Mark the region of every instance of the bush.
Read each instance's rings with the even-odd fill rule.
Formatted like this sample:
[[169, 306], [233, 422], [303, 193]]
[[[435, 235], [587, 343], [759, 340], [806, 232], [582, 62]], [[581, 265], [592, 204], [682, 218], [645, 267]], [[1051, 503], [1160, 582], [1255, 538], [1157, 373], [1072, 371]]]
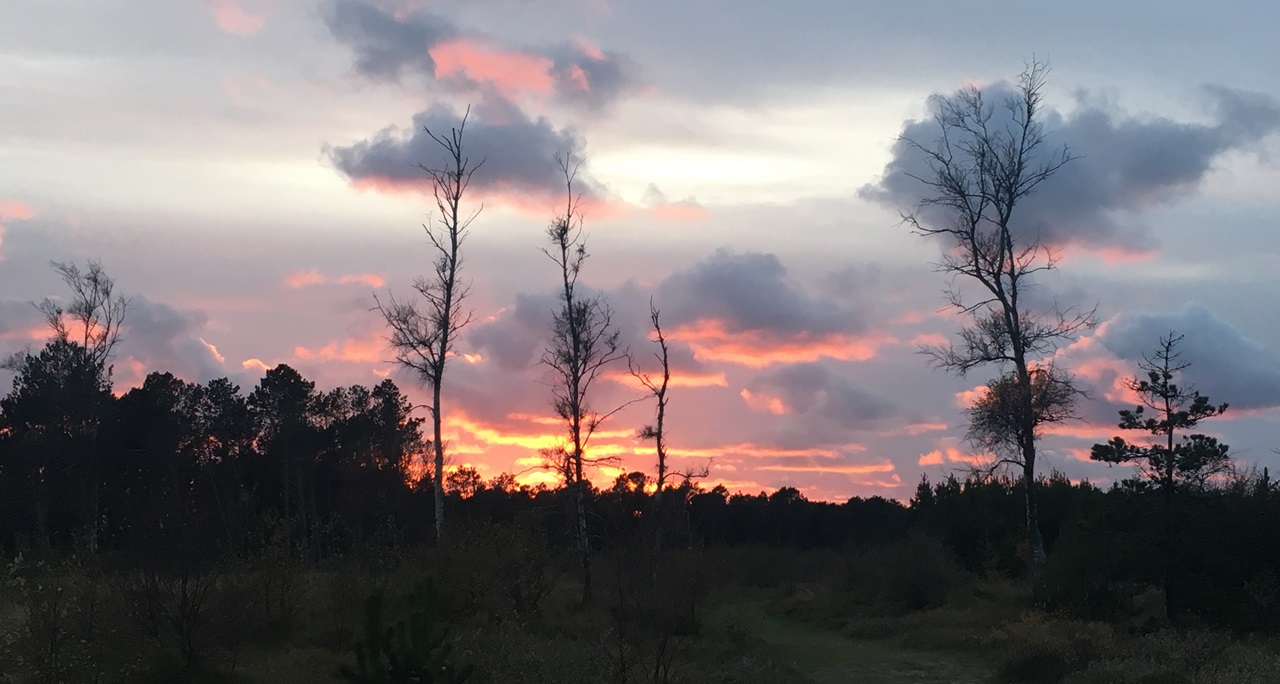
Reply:
[[866, 604], [897, 613], [916, 611], [943, 605], [950, 594], [961, 582], [962, 572], [947, 549], [937, 540], [921, 536], [913, 536], [905, 541], [849, 557], [843, 576], [842, 589]]
[[439, 597], [434, 584], [428, 579], [419, 584], [407, 600], [411, 611], [407, 619], [384, 627], [385, 602], [381, 590], [374, 590], [366, 600], [364, 638], [353, 647], [357, 666], [341, 668], [340, 674], [345, 680], [362, 684], [462, 684], [470, 677], [472, 666], [455, 664], [447, 629], [440, 615]]

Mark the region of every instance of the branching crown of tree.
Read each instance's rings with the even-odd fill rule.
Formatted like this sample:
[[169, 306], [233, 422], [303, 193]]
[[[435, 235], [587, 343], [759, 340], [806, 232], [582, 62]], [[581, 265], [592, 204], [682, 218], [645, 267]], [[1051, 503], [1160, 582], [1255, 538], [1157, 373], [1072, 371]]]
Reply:
[[1194, 387], [1177, 383], [1180, 376], [1190, 364], [1181, 360], [1181, 353], [1176, 349], [1185, 337], [1172, 331], [1161, 337], [1153, 357], [1145, 357], [1138, 365], [1147, 377], [1132, 377], [1125, 384], [1138, 398], [1142, 405], [1120, 411], [1119, 428], [1126, 430], [1144, 431], [1163, 440], [1149, 445], [1132, 444], [1118, 436], [1106, 443], [1093, 445], [1091, 459], [1114, 464], [1131, 463], [1136, 465], [1145, 478], [1167, 489], [1186, 485], [1203, 486], [1207, 479], [1230, 468], [1228, 445], [1219, 443], [1217, 439], [1203, 434], [1183, 435], [1179, 441], [1177, 433], [1193, 429], [1203, 420], [1224, 414], [1228, 407], [1226, 403], [1214, 405]]

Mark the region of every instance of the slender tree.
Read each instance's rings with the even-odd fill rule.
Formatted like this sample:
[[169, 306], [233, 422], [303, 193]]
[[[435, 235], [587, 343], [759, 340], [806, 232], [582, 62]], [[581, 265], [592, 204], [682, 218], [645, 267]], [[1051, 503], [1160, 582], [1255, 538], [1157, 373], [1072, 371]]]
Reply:
[[[1163, 576], [1167, 617], [1174, 620], [1181, 612], [1182, 602], [1177, 590], [1174, 506], [1176, 490], [1194, 486], [1202, 486], [1208, 478], [1231, 468], [1228, 447], [1209, 436], [1198, 434], [1185, 435], [1179, 440], [1176, 434], [1193, 429], [1204, 419], [1221, 415], [1229, 408], [1227, 403], [1214, 405], [1194, 387], [1178, 384], [1179, 375], [1191, 364], [1182, 361], [1177, 347], [1185, 337], [1172, 331], [1160, 338], [1154, 357], [1145, 356], [1139, 367], [1147, 376], [1130, 378], [1125, 385], [1139, 398], [1141, 405], [1120, 411], [1120, 429], [1148, 432], [1161, 441], [1146, 445], [1132, 444], [1117, 436], [1107, 443], [1093, 445], [1091, 459], [1112, 464], [1132, 463], [1137, 465], [1142, 475], [1161, 489], [1163, 505]], [[1155, 415], [1147, 415], [1148, 408]]]
[[445, 539], [444, 482], [445, 446], [442, 431], [442, 389], [447, 361], [453, 354], [453, 346], [460, 330], [471, 321], [472, 312], [461, 307], [470, 287], [459, 278], [463, 261], [461, 249], [473, 222], [483, 207], [468, 214], [462, 210], [462, 201], [474, 173], [483, 165], [483, 161], [473, 164], [464, 152], [464, 133], [469, 109], [459, 125], [447, 134], [438, 134], [426, 128], [426, 133], [445, 152], [446, 162], [439, 168], [419, 165], [429, 176], [439, 216], [436, 226], [423, 225], [435, 256], [433, 274], [416, 280], [414, 286], [421, 302], [402, 301], [389, 294], [385, 304], [377, 299], [377, 306], [391, 331], [389, 339], [399, 365], [411, 370], [431, 392], [430, 410], [433, 432], [435, 529], [438, 542]]
[[660, 349], [653, 354], [660, 365], [661, 371], [658, 376], [642, 371], [628, 356], [628, 364], [630, 372], [655, 400], [655, 418], [653, 423], [643, 426], [638, 435], [639, 439], [654, 440], [657, 460], [656, 465], [657, 478], [654, 500], [657, 509], [667, 482], [668, 470], [665, 419], [668, 400], [667, 393], [670, 379], [669, 350], [660, 322], [660, 312], [650, 299], [650, 320], [654, 333], [654, 340]]
[[1038, 360], [1049, 358], [1059, 346], [1094, 324], [1093, 313], [1053, 307], [1038, 310], [1025, 296], [1037, 274], [1053, 269], [1057, 263], [1050, 247], [1037, 239], [1029, 226], [1019, 225], [1017, 208], [1073, 157], [1067, 148], [1047, 150], [1041, 104], [1047, 65], [1032, 61], [1019, 78], [1016, 89], [998, 105], [989, 104], [983, 91], [973, 86], [934, 100], [938, 137], [932, 141], [902, 140], [925, 158], [927, 172], [912, 176], [922, 184], [925, 193], [916, 209], [903, 214], [904, 221], [919, 234], [943, 239], [945, 251], [938, 269], [975, 286], [981, 294], [976, 302], [964, 299], [956, 286], [947, 290], [949, 303], [971, 321], [961, 331], [959, 343], [924, 349], [936, 366], [963, 376], [979, 366], [994, 365], [1011, 370], [999, 383], [999, 406], [1008, 413], [1000, 418], [1009, 428], [1008, 442], [1016, 446], [1007, 457], [1020, 469], [1026, 497], [1026, 523], [1032, 556], [1032, 579], [1037, 598], [1043, 598], [1046, 555], [1039, 524], [1035, 492], [1037, 403], [1037, 376], [1055, 379], [1050, 385], [1071, 384], [1066, 373], [1046, 376]]
[[567, 434], [564, 446], [543, 452], [573, 493], [577, 526], [577, 535], [583, 573], [583, 602], [591, 601], [591, 547], [587, 516], [587, 501], [591, 487], [585, 469], [601, 462], [586, 456], [587, 445], [600, 424], [619, 409], [603, 414], [595, 410], [589, 401], [592, 386], [609, 364], [624, 359], [625, 353], [619, 346], [619, 332], [613, 322], [613, 311], [602, 295], [583, 293], [578, 286], [578, 279], [588, 255], [580, 208], [581, 197], [574, 187], [581, 162], [565, 155], [556, 160], [564, 176], [567, 195], [564, 211], [552, 220], [546, 231], [549, 245], [541, 249], [558, 267], [561, 280], [560, 303], [551, 320], [551, 338], [542, 356], [542, 363], [550, 369], [552, 376], [552, 408], [564, 422]]

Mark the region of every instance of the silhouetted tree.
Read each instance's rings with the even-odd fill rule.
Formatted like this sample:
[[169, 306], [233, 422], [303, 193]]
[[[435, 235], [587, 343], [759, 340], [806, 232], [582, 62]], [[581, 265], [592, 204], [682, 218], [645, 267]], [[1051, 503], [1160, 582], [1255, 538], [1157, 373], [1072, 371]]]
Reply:
[[654, 355], [661, 368], [660, 375], [655, 378], [652, 374], [641, 371], [628, 356], [629, 371], [655, 399], [655, 418], [653, 423], [643, 426], [638, 435], [639, 439], [654, 440], [656, 453], [655, 506], [661, 499], [662, 492], [666, 485], [668, 472], [665, 424], [665, 416], [668, 399], [667, 392], [670, 379], [669, 352], [666, 340], [661, 327], [659, 310], [650, 299], [650, 319], [654, 333], [654, 340], [660, 349]]
[[[969, 419], [968, 440], [976, 446], [995, 455], [997, 459], [990, 465], [992, 469], [1007, 465], [1022, 466], [1022, 444], [1037, 441], [1043, 424], [1059, 424], [1075, 417], [1073, 411], [1076, 401], [1082, 395], [1070, 375], [1051, 362], [1028, 368], [1030, 379], [1030, 386], [1020, 383], [1016, 373], [1006, 373], [988, 382], [983, 393], [968, 409]], [[1026, 421], [1023, 412], [1029, 403], [1031, 407], [1031, 421]]]
[[[49, 361], [68, 363], [79, 367], [80, 371], [93, 371], [99, 376], [97, 383], [110, 388], [109, 360], [119, 339], [119, 332], [129, 305], [129, 299], [115, 293], [115, 283], [103, 270], [99, 261], [90, 260], [83, 270], [75, 264], [50, 262], [70, 291], [70, 297], [63, 302], [47, 298], [33, 305], [43, 314], [53, 337], [46, 349], [51, 355], [39, 355]], [[79, 423], [84, 432], [76, 438], [79, 442], [77, 461], [87, 518], [85, 531], [91, 548], [96, 548], [99, 540], [98, 511], [100, 507], [100, 492], [98, 432], [103, 416], [99, 415]], [[31, 370], [32, 355], [21, 353], [6, 360], [2, 366], [21, 373], [23, 368]], [[97, 402], [95, 408], [104, 409], [110, 402]], [[41, 535], [42, 543], [47, 542], [46, 527]], [[77, 373], [63, 377], [69, 380]], [[41, 526], [48, 521], [42, 517]]]
[[[1178, 377], [1190, 364], [1181, 361], [1177, 346], [1185, 337], [1172, 332], [1160, 338], [1154, 357], [1146, 357], [1137, 365], [1147, 376], [1130, 378], [1125, 385], [1138, 396], [1143, 405], [1121, 411], [1120, 429], [1144, 431], [1161, 439], [1163, 443], [1141, 445], [1129, 443], [1120, 437], [1093, 446], [1090, 457], [1094, 460], [1115, 464], [1135, 463], [1143, 476], [1161, 489], [1163, 502], [1165, 611], [1170, 619], [1178, 617], [1182, 607], [1175, 580], [1175, 546], [1174, 499], [1176, 490], [1189, 485], [1203, 486], [1207, 478], [1230, 468], [1228, 446], [1215, 438], [1201, 434], [1184, 435], [1179, 442], [1177, 432], [1194, 429], [1202, 420], [1223, 414], [1228, 408], [1227, 404], [1214, 405], [1194, 387], [1177, 384]], [[1155, 414], [1148, 417], [1147, 408]]]
[[484, 487], [483, 480], [476, 469], [468, 466], [459, 466], [445, 477], [448, 491], [465, 499], [473, 496]]
[[266, 480], [273, 467], [278, 469], [278, 480], [267, 479], [270, 489], [279, 492], [279, 515], [285, 523], [286, 541], [307, 549], [312, 522], [308, 513], [314, 501], [313, 481], [310, 477], [318, 440], [315, 415], [319, 399], [313, 382], [306, 380], [291, 367], [281, 364], [266, 373], [249, 398], [248, 403], [254, 419], [259, 447], [265, 468], [259, 475]]
[[[937, 366], [961, 375], [984, 365], [1011, 366], [1009, 395], [1000, 400], [1012, 412], [1006, 422], [1017, 427], [1007, 441], [1018, 448], [1008, 457], [1021, 469], [1026, 495], [1026, 521], [1032, 556], [1032, 580], [1038, 597], [1043, 598], [1046, 552], [1039, 524], [1034, 490], [1036, 461], [1036, 362], [1095, 323], [1092, 314], [1059, 309], [1037, 310], [1025, 297], [1035, 275], [1056, 267], [1052, 250], [1016, 221], [1020, 204], [1073, 157], [1065, 147], [1053, 153], [1042, 150], [1046, 141], [1041, 104], [1047, 66], [1033, 61], [1019, 78], [1017, 89], [1000, 104], [1000, 115], [978, 87], [968, 87], [934, 101], [938, 138], [930, 142], [903, 139], [926, 158], [927, 172], [915, 177], [926, 189], [918, 208], [902, 216], [908, 225], [922, 235], [942, 238], [945, 244], [940, 270], [979, 286], [980, 301], [965, 301], [957, 289], [948, 289], [949, 302], [972, 321], [961, 330], [959, 344], [925, 349]], [[1057, 379], [1070, 383], [1064, 373]]]
[[77, 342], [55, 337], [37, 354], [23, 354], [15, 365], [17, 373], [10, 393], [0, 401], [0, 431], [14, 447], [12, 462], [5, 465], [6, 476], [24, 482], [20, 488], [29, 499], [33, 528], [27, 528], [41, 546], [49, 546], [53, 531], [64, 533], [80, 528], [88, 532], [92, 543], [96, 544], [97, 532], [99, 472], [100, 459], [97, 452], [97, 439], [99, 428], [112, 401], [110, 380], [94, 353]]
[[561, 279], [560, 306], [552, 315], [550, 340], [541, 360], [553, 373], [552, 406], [557, 416], [565, 422], [567, 438], [564, 446], [544, 452], [574, 495], [578, 541], [583, 571], [584, 601], [591, 599], [591, 548], [587, 516], [587, 500], [591, 486], [584, 471], [596, 462], [586, 456], [586, 448], [596, 429], [611, 413], [601, 414], [589, 403], [591, 387], [608, 365], [624, 358], [625, 354], [619, 347], [619, 333], [612, 320], [613, 312], [603, 296], [585, 294], [578, 289], [578, 277], [588, 256], [580, 209], [580, 194], [575, 192], [574, 185], [581, 162], [567, 156], [556, 158], [565, 179], [567, 200], [564, 212], [552, 220], [546, 231], [550, 246], [541, 249], [559, 268]]
[[446, 164], [438, 168], [418, 165], [428, 174], [439, 214], [438, 227], [423, 225], [435, 254], [434, 269], [430, 276], [417, 278], [414, 288], [422, 298], [422, 309], [417, 302], [399, 301], [389, 294], [387, 304], [378, 301], [377, 305], [391, 331], [389, 340], [396, 353], [396, 360], [401, 366], [411, 369], [433, 394], [429, 408], [433, 425], [435, 520], [436, 540], [443, 541], [445, 520], [443, 479], [445, 446], [443, 438], [441, 393], [447, 361], [453, 354], [453, 345], [460, 330], [470, 322], [472, 314], [461, 307], [470, 287], [458, 278], [463, 261], [461, 250], [471, 224], [481, 209], [464, 216], [461, 203], [472, 176], [483, 163], [472, 164], [463, 152], [463, 140], [467, 117], [464, 113], [461, 123], [446, 135], [424, 129], [428, 136], [446, 153]]
[[115, 283], [103, 270], [99, 261], [90, 259], [83, 271], [75, 264], [50, 262], [71, 291], [71, 298], [64, 304], [47, 298], [35, 305], [44, 315], [55, 339], [63, 341], [75, 341], [88, 351], [93, 360], [105, 368], [119, 338], [119, 332], [129, 305], [129, 299], [115, 293]]

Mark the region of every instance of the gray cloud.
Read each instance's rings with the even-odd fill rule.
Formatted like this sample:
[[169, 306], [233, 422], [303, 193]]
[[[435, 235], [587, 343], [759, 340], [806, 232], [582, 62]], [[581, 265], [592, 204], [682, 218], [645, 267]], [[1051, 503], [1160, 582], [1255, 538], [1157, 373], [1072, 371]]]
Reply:
[[566, 42], [544, 51], [544, 55], [553, 61], [552, 73], [557, 95], [564, 101], [592, 110], [601, 110], [637, 86], [635, 66], [626, 56], [610, 51], [593, 52], [578, 43]]
[[1193, 303], [1174, 313], [1152, 313], [1122, 314], [1107, 324], [1101, 341], [1108, 350], [1125, 360], [1134, 362], [1134, 371], [1144, 355], [1151, 357], [1160, 338], [1172, 332], [1185, 336], [1178, 347], [1182, 362], [1191, 364], [1184, 372], [1185, 377], [1214, 402], [1229, 402], [1232, 407], [1243, 409], [1280, 406], [1280, 354], [1247, 337], [1237, 328], [1215, 316], [1211, 310]]
[[816, 362], [782, 366], [776, 370], [759, 375], [748, 383], [743, 396], [754, 409], [780, 414], [769, 429], [768, 441], [782, 448], [802, 448], [845, 445], [853, 441], [857, 433], [882, 427], [890, 420], [904, 416], [900, 408], [890, 401], [867, 391], [848, 377], [847, 368], [833, 368], [834, 363]]
[[[1046, 144], [1041, 150], [1042, 154], [1068, 147], [1077, 158], [1062, 168], [1021, 205], [1015, 220], [1016, 230], [1037, 233], [1048, 243], [1145, 250], [1156, 243], [1135, 215], [1145, 209], [1172, 202], [1197, 188], [1223, 154], [1248, 148], [1280, 129], [1280, 104], [1269, 96], [1217, 87], [1204, 89], [1214, 121], [1208, 124], [1178, 122], [1165, 118], [1137, 119], [1081, 93], [1077, 98], [1077, 108], [1068, 116], [1046, 108], [1045, 113]], [[911, 139], [927, 147], [933, 145], [940, 131], [933, 117], [907, 121], [880, 182], [862, 188], [860, 195], [900, 209], [914, 208], [927, 188], [910, 175], [928, 177], [925, 155], [905, 141]], [[1001, 105], [1012, 91], [1008, 83], [984, 87], [984, 100], [995, 105], [993, 125], [997, 130], [1009, 121], [1009, 113]], [[926, 210], [921, 218], [937, 223], [943, 218]], [[937, 100], [931, 103], [931, 114], [937, 111]]]
[[[461, 38], [479, 45], [493, 44], [504, 52], [546, 61], [553, 94], [559, 101], [591, 110], [601, 110], [638, 85], [634, 65], [625, 55], [596, 49], [579, 42], [565, 42], [543, 47], [518, 47], [496, 44], [494, 40], [480, 33], [460, 30], [445, 18], [427, 11], [402, 9], [396, 10], [365, 0], [331, 0], [325, 10], [325, 22], [334, 37], [353, 51], [357, 71], [374, 80], [399, 82], [407, 72], [437, 82], [437, 63], [430, 53], [431, 49], [447, 41]], [[441, 81], [446, 86], [495, 93], [494, 84], [460, 73], [453, 73]]]
[[522, 294], [517, 294], [515, 306], [490, 323], [478, 326], [468, 336], [468, 341], [504, 371], [519, 371], [536, 363], [549, 335], [550, 317], [558, 302], [557, 298], [549, 293], [539, 294]]
[[393, 13], [363, 0], [333, 0], [325, 6], [324, 20], [334, 37], [353, 51], [357, 70], [368, 77], [388, 81], [398, 81], [406, 71], [433, 77], [436, 67], [428, 49], [439, 42], [457, 36], [459, 31], [444, 18], [428, 13], [416, 13], [399, 18]]
[[725, 324], [726, 332], [763, 331], [783, 334], [857, 332], [865, 328], [865, 313], [848, 305], [816, 297], [799, 289], [789, 280], [786, 268], [775, 254], [755, 252], [739, 253], [721, 248], [711, 256], [688, 270], [671, 275], [658, 288], [659, 299], [667, 303], [663, 311], [669, 313], [671, 322], [677, 324], [713, 319]]
[[118, 357], [135, 359], [143, 364], [145, 372], [166, 371], [191, 382], [204, 382], [228, 375], [223, 364], [200, 338], [200, 329], [207, 322], [203, 314], [180, 311], [166, 304], [151, 301], [142, 296], [134, 296], [131, 301], [121, 332], [121, 341], [117, 350]]
[[898, 411], [893, 404], [864, 390], [845, 375], [839, 374], [823, 363], [806, 363], [787, 366], [759, 376], [749, 383], [747, 389], [754, 393], [766, 392], [782, 400], [790, 413], [816, 419], [822, 422], [847, 428], [864, 428], [881, 419], [895, 415]]
[[[533, 198], [553, 197], [565, 193], [564, 177], [554, 160], [557, 155], [569, 154], [581, 159], [585, 144], [573, 129], [558, 129], [545, 117], [531, 118], [511, 103], [498, 99], [490, 99], [473, 108], [465, 128], [464, 151], [473, 163], [484, 162], [473, 178], [472, 189], [480, 193]], [[446, 134], [461, 121], [461, 114], [443, 104], [414, 115], [412, 129], [404, 132], [390, 126], [368, 139], [347, 146], [326, 148], [325, 154], [333, 165], [351, 181], [391, 189], [429, 191], [429, 179], [420, 167], [443, 168], [445, 160], [441, 149], [425, 130]], [[586, 175], [579, 175], [577, 188], [590, 197], [602, 194], [599, 184]]]

